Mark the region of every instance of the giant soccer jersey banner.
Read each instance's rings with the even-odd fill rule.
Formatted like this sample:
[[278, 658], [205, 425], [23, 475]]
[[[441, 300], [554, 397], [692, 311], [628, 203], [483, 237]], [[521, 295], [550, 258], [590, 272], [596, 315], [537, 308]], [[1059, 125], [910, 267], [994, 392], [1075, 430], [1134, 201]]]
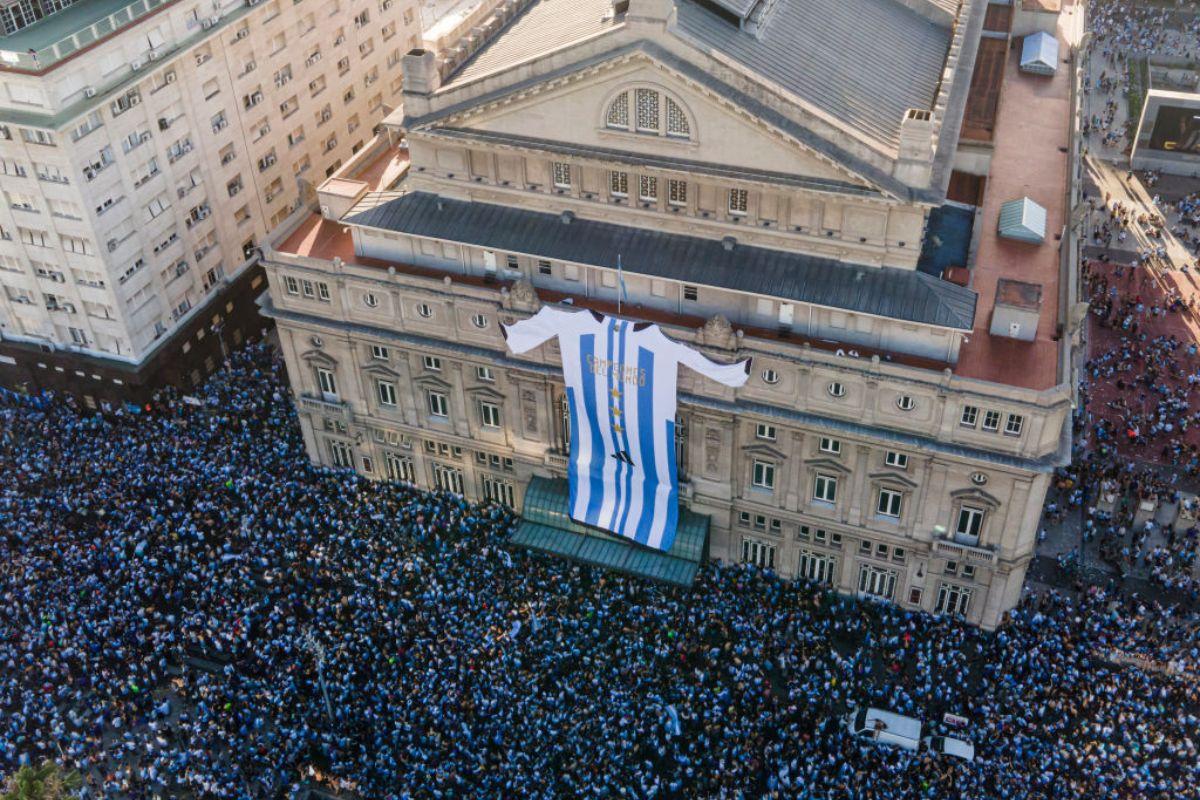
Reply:
[[673, 545], [678, 519], [677, 467], [674, 447], [678, 365], [682, 364], [722, 384], [737, 387], [747, 382], [750, 361], [721, 366], [693, 349], [667, 338], [655, 324], [631, 322], [588, 311], [569, 311], [547, 306], [530, 319], [502, 328], [510, 350], [522, 354], [558, 336], [571, 424], [569, 479], [572, 518], [656, 549], [667, 550]]

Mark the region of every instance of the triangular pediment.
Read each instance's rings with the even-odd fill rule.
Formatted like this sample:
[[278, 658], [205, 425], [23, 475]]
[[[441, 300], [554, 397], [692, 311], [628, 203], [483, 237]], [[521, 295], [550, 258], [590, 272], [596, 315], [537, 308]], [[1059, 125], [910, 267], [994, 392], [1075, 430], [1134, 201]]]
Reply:
[[[856, 164], [842, 162], [768, 122], [757, 110], [748, 109], [709, 85], [702, 84], [640, 50], [530, 85], [524, 83], [476, 102], [461, 104], [417, 121], [414, 129], [436, 135], [440, 132], [459, 139], [470, 138], [516, 147], [558, 149], [571, 156], [613, 163], [649, 164], [658, 168], [711, 173], [735, 179], [791, 182], [802, 188], [865, 195], [891, 194], [855, 170]], [[659, 127], [654, 133], [639, 130], [639, 102], [652, 95]]]

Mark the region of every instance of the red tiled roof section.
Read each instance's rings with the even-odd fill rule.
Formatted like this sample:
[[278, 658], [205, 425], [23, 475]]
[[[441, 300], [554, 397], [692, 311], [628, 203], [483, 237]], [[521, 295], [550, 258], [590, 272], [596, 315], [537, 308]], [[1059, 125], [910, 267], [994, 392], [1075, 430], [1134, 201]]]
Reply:
[[[1006, 113], [999, 115], [995, 135], [995, 148], [978, 230], [979, 243], [971, 286], [979, 295], [975, 326], [968, 343], [962, 346], [955, 374], [1035, 390], [1050, 389], [1059, 382], [1059, 343], [1056, 336], [1059, 319], [1060, 249], [1055, 235], [1062, 231], [1065, 220], [1065, 194], [1070, 155], [1064, 151], [1069, 142], [1070, 69], [1062, 64], [1051, 79], [1019, 72], [1019, 52], [1014, 49], [1006, 60], [1004, 102]], [[998, 283], [1002, 278], [1041, 285], [1043, 300], [1035, 341], [1027, 342], [989, 334]], [[1027, 196], [1047, 210], [1046, 239], [1040, 246], [999, 238], [997, 228], [1000, 206], [1005, 202]]]

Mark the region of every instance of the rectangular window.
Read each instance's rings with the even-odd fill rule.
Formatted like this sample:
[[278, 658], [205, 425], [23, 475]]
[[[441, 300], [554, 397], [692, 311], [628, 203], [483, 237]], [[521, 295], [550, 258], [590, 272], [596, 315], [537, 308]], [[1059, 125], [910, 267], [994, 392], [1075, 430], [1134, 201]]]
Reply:
[[773, 463], [754, 459], [753, 464], [752, 485], [759, 488], [773, 490], [775, 483], [775, 466]]
[[860, 570], [860, 577], [858, 589], [860, 593], [871, 596], [889, 600], [893, 599], [894, 595], [897, 573], [893, 571], [879, 568], [872, 565], [863, 565]]
[[331, 302], [331, 297], [328, 284], [321, 282], [316, 283], [318, 299], [323, 302]]
[[877, 505], [877, 513], [883, 516], [895, 518], [899, 518], [901, 514], [903, 493], [890, 489], [885, 488], [880, 490]]
[[774, 426], [768, 424], [760, 423], [756, 425], [756, 438], [772, 441], [776, 440], [776, 430]]
[[344, 443], [336, 441], [330, 441], [330, 448], [331, 455], [334, 466], [341, 468], [351, 468], [353, 464], [352, 452], [350, 446]]
[[291, 276], [284, 276], [285, 291], [290, 295], [299, 295], [299, 285], [297, 280]]
[[385, 452], [385, 461], [388, 473], [388, 477], [392, 480], [413, 483], [415, 482], [415, 470], [413, 462], [411, 458], [400, 456], [394, 453], [389, 452]]
[[495, 381], [494, 373], [492, 368], [488, 366], [476, 366], [476, 376], [479, 381], [491, 383]]
[[756, 458], [754, 462], [754, 476], [751, 477], [751, 484], [761, 489], [775, 489], [775, 464], [764, 461], [760, 461]]
[[553, 182], [555, 187], [562, 188], [571, 188], [571, 169], [569, 163], [559, 162], [553, 162]]
[[378, 399], [381, 406], [396, 407], [396, 388], [394, 383], [383, 381], [376, 381]]
[[947, 583], [942, 583], [939, 589], [938, 598], [934, 608], [935, 613], [943, 613], [966, 616], [969, 608], [972, 590]]
[[956, 538], [961, 542], [973, 545], [977, 545], [985, 515], [984, 509], [965, 505], [960, 507], [955, 530]]
[[838, 479], [836, 477], [822, 474], [817, 474], [814, 479], [813, 498], [814, 501], [832, 504], [836, 503]]
[[748, 203], [748, 192], [744, 189], [729, 189], [729, 213], [737, 215], [743, 215], [747, 213]]
[[751, 564], [766, 569], [771, 569], [775, 568], [776, 546], [772, 544], [754, 539], [745, 538], [742, 544], [742, 563]]
[[434, 463], [433, 467], [434, 479], [434, 485], [437, 490], [449, 492], [460, 495], [463, 493], [463, 472], [456, 468]]
[[501, 416], [500, 407], [494, 403], [485, 401], [481, 401], [479, 405], [481, 422], [483, 427], [488, 428], [497, 429], [501, 427]]
[[985, 414], [982, 426], [983, 431], [996, 432], [999, 428], [1001, 416], [999, 411], [992, 410], [988, 410]]
[[610, 172], [610, 187], [612, 196], [620, 198], [628, 197], [628, 173], [617, 171]]
[[371, 345], [371, 358], [377, 360], [388, 360], [390, 357], [390, 349], [384, 346], [376, 345]]
[[484, 500], [495, 502], [511, 508], [515, 505], [515, 491], [512, 483], [485, 474], [482, 479]]
[[960, 420], [960, 424], [967, 427], [975, 427], [977, 423], [979, 409], [974, 406], [968, 405], [963, 407]]
[[835, 584], [836, 562], [835, 557], [804, 551], [800, 551], [798, 571], [798, 577], [823, 585], [830, 586]]
[[318, 386], [323, 396], [327, 399], [336, 400], [338, 395], [335, 376], [332, 370], [324, 367], [317, 367], [316, 371]]
[[687, 182], [682, 180], [670, 179], [668, 182], [668, 201], [671, 206], [684, 206], [687, 202]]
[[652, 176], [639, 175], [639, 199], [652, 202], [657, 201], [657, 178]]
[[839, 440], [835, 440], [827, 437], [821, 437], [819, 441], [819, 449], [821, 452], [839, 455], [841, 451], [841, 444]]
[[887, 466], [894, 467], [898, 469], [907, 469], [908, 463], [908, 455], [893, 451], [888, 451], [885, 456], [885, 463]]
[[423, 365], [426, 370], [433, 371], [441, 371], [442, 365], [440, 358], [432, 356], [423, 356]]
[[1020, 436], [1023, 426], [1023, 416], [1009, 413], [1006, 423], [1004, 431], [1006, 435], [1016, 436]]
[[539, 274], [546, 275], [552, 275], [553, 271], [551, 262], [547, 260], [538, 260], [538, 268]]
[[683, 288], [683, 298], [687, 301], [698, 301], [698, 289], [696, 286], [686, 285]]
[[427, 395], [429, 411], [431, 415], [444, 418], [448, 417], [448, 399], [446, 395], [439, 392], [429, 391]]

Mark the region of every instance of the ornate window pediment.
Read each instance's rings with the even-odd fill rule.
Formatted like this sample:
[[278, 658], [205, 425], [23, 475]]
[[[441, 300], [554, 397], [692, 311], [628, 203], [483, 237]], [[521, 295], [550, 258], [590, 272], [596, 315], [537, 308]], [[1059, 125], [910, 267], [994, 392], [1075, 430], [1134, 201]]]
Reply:
[[657, 87], [639, 86], [623, 90], [609, 99], [604, 116], [604, 127], [611, 130], [619, 130], [642, 135], [657, 136], [681, 140], [691, 140], [693, 127], [692, 120], [683, 103]]

